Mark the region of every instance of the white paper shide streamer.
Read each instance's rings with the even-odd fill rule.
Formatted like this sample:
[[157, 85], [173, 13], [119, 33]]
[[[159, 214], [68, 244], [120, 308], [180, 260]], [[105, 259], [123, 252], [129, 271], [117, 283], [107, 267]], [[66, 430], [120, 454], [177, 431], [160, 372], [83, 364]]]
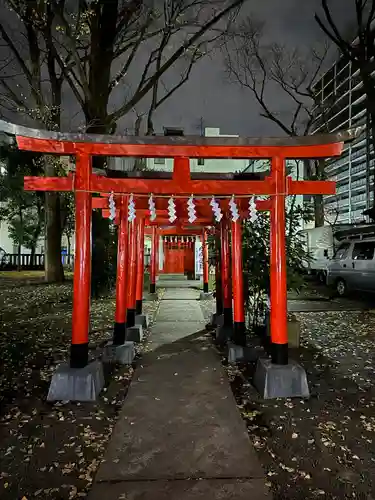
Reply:
[[196, 219], [196, 214], [193, 196], [192, 194], [191, 196], [188, 200], [187, 204], [188, 210], [188, 219], [189, 223], [193, 223]]
[[109, 214], [110, 212], [109, 219], [112, 221], [114, 221], [116, 217], [116, 206], [113, 193], [112, 191], [109, 197]]
[[152, 195], [150, 195], [148, 202], [149, 209], [150, 215], [150, 220], [153, 221], [156, 219], [156, 212], [155, 203]]
[[212, 208], [213, 212], [216, 222], [220, 222], [223, 216], [221, 209], [218, 202], [217, 201], [213, 196], [210, 203], [210, 204]]
[[235, 201], [234, 195], [233, 194], [229, 202], [229, 206], [232, 218], [232, 221], [235, 222], [239, 219], [240, 215], [239, 214], [237, 205]]
[[129, 222], [133, 222], [135, 220], [136, 216], [135, 202], [134, 201], [133, 195], [131, 195], [129, 199], [128, 210], [128, 220]]
[[168, 209], [169, 221], [172, 223], [177, 219], [176, 214], [176, 210], [174, 200], [172, 196], [168, 201]]
[[253, 223], [257, 220], [258, 216], [258, 210], [257, 210], [255, 197], [253, 196], [249, 201], [249, 219], [251, 223]]

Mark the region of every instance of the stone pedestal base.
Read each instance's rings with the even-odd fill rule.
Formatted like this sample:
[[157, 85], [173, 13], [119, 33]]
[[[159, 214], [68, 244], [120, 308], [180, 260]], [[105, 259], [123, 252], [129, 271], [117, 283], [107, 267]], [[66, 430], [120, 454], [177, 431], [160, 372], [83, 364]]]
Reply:
[[223, 326], [218, 326], [216, 329], [216, 343], [219, 345], [226, 345], [228, 341], [232, 338], [233, 332], [233, 326], [231, 325], [221, 325]]
[[103, 362], [112, 363], [119, 363], [123, 365], [131, 365], [134, 359], [135, 355], [134, 342], [127, 341], [120, 345], [114, 345], [110, 343], [106, 345], [103, 355]]
[[142, 341], [143, 337], [143, 330], [142, 325], [136, 325], [127, 329], [126, 338], [127, 341], [130, 341], [138, 343]]
[[247, 362], [253, 362], [257, 361], [260, 357], [264, 355], [264, 349], [260, 346], [249, 347], [247, 346], [245, 347], [237, 345], [231, 342], [228, 342], [227, 347], [228, 351], [227, 352], [228, 363]]
[[210, 326], [215, 327], [222, 326], [224, 323], [224, 316], [221, 314], [213, 313], [211, 319], [211, 321]]
[[210, 300], [212, 297], [212, 293], [208, 292], [200, 292], [200, 296], [199, 299], [202, 300]]
[[93, 361], [83, 368], [73, 368], [67, 363], [59, 365], [52, 378], [47, 397], [47, 401], [70, 401], [91, 402], [96, 401], [104, 385], [104, 376], [102, 363], [98, 361]]
[[305, 398], [309, 398], [309, 391], [305, 369], [296, 362], [290, 359], [288, 365], [280, 365], [272, 364], [271, 360], [261, 358], [258, 361], [254, 379], [254, 385], [259, 392], [265, 399], [298, 397]]
[[135, 326], [141, 326], [146, 329], [149, 327], [149, 319], [147, 314], [140, 314], [135, 316]]

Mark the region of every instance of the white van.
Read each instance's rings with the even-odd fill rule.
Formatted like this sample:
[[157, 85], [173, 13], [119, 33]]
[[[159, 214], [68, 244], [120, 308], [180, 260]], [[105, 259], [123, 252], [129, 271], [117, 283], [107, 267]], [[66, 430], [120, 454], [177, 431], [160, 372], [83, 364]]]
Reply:
[[346, 295], [348, 291], [359, 290], [357, 291], [375, 292], [375, 235], [353, 235], [348, 239], [341, 241], [331, 261], [327, 267], [327, 285], [334, 287], [338, 295], [342, 296]]

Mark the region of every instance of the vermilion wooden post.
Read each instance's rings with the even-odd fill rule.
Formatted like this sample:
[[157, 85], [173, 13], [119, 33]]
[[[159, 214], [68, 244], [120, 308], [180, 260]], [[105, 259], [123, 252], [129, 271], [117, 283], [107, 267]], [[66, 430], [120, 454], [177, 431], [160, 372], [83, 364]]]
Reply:
[[221, 248], [220, 241], [221, 243], [220, 234], [220, 230], [216, 230], [215, 239], [215, 252], [216, 256], [215, 275], [215, 280], [216, 302], [216, 315], [220, 317], [223, 313], [223, 296], [222, 289], [221, 266]]
[[140, 219], [138, 224], [137, 239], [137, 267], [136, 290], [136, 314], [138, 315], [142, 314], [142, 307], [144, 279], [144, 242], [145, 226], [145, 222], [144, 218]]
[[136, 301], [136, 285], [137, 263], [137, 233], [138, 219], [129, 222], [128, 251], [128, 273], [127, 296], [127, 327], [129, 328], [135, 325]]
[[127, 296], [126, 298], [128, 262], [128, 233], [127, 210], [127, 197], [121, 197], [119, 212], [118, 239], [117, 266], [116, 291], [116, 303], [115, 320], [113, 336], [113, 345], [121, 345], [125, 342], [126, 336]]
[[287, 281], [285, 245], [286, 241], [285, 234], [285, 194], [286, 190], [285, 161], [283, 157], [277, 156], [272, 159], [272, 173], [276, 188], [276, 195], [272, 197], [271, 222], [270, 276], [271, 316], [271, 345], [272, 351], [271, 355], [272, 363], [285, 365], [288, 364], [288, 343], [287, 320]]
[[233, 326], [232, 307], [232, 293], [230, 285], [230, 259], [229, 236], [229, 228], [227, 223], [224, 219], [221, 222], [221, 272], [222, 284], [223, 304], [224, 326]]
[[203, 262], [203, 292], [208, 294], [209, 290], [209, 259], [208, 244], [207, 231], [206, 228], [203, 232], [202, 250]]
[[152, 229], [151, 253], [150, 274], [150, 293], [154, 294], [155, 292], [156, 294], [156, 278], [157, 256], [157, 247], [158, 241], [157, 234], [157, 230], [156, 226], [153, 226]]
[[91, 229], [92, 211], [90, 187], [91, 165], [91, 158], [89, 154], [79, 152], [76, 157], [75, 190], [75, 256], [73, 290], [72, 336], [70, 356], [70, 364], [71, 368], [84, 368], [88, 363], [88, 340], [90, 312], [91, 278]]
[[245, 326], [243, 276], [242, 249], [242, 235], [241, 220], [232, 221], [232, 277], [233, 299], [233, 311], [234, 321], [233, 340], [237, 345], [246, 346], [246, 331]]

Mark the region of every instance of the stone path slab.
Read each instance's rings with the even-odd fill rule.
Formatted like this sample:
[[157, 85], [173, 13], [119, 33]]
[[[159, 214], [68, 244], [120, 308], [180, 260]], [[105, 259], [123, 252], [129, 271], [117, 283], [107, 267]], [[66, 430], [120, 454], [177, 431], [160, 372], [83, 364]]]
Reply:
[[167, 288], [163, 296], [163, 300], [180, 300], [184, 301], [189, 300], [198, 300], [200, 294], [200, 290], [191, 289], [187, 288], [186, 289], [176, 288]]
[[[155, 322], [151, 330], [149, 348], [136, 369], [127, 397], [112, 435], [104, 460], [99, 469], [89, 500], [200, 500], [249, 500], [262, 500], [271, 498], [265, 483], [265, 477], [249, 439], [246, 426], [239, 413], [225, 372], [218, 354], [212, 344], [209, 335], [203, 331], [205, 324], [199, 302], [194, 299], [162, 300]], [[186, 290], [178, 290], [177, 296], [182, 297]], [[198, 291], [190, 290], [188, 296], [197, 295]]]
[[181, 341], [181, 340], [204, 330], [205, 326], [205, 322], [177, 322], [173, 323], [169, 322], [163, 323], [157, 322], [159, 323], [153, 325], [148, 344], [148, 349], [156, 349], [163, 345]]
[[113, 433], [105, 459], [97, 475], [97, 481], [102, 482], [126, 481], [175, 480], [226, 478], [263, 478], [263, 473], [248, 437], [246, 427], [237, 409], [227, 378], [217, 354], [206, 342], [196, 343], [177, 343], [175, 350], [162, 357], [158, 351], [148, 356], [145, 364], [137, 370], [122, 411]]
[[90, 496], [89, 500], [189, 500], [272, 500], [268, 490], [261, 479], [245, 480], [215, 480], [210, 480], [165, 481], [158, 481], [130, 483], [125, 482], [113, 484], [109, 487], [106, 483], [98, 483]]
[[194, 322], [204, 321], [203, 314], [199, 302], [195, 301], [183, 301], [163, 300], [159, 306], [158, 317], [158, 322], [183, 322], [196, 321]]

